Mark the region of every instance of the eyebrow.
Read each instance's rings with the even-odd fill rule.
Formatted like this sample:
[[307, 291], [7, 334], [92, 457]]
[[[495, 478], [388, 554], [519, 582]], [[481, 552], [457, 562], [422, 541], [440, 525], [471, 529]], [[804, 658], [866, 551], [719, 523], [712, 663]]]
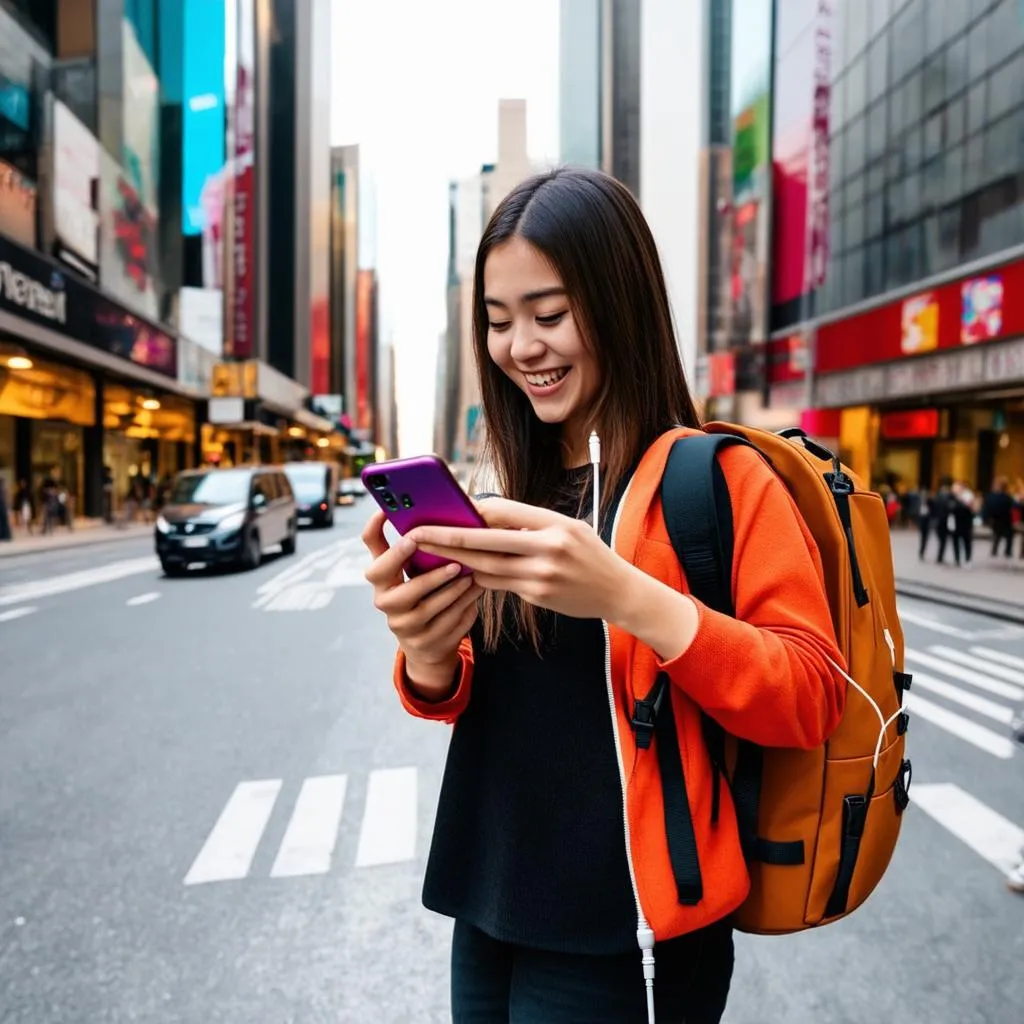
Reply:
[[[521, 297], [521, 301], [525, 303], [534, 302], [546, 298], [566, 295], [566, 289], [562, 287], [552, 287], [524, 293]], [[508, 308], [507, 304], [495, 298], [485, 296], [484, 303], [489, 306], [499, 307], [504, 309]]]

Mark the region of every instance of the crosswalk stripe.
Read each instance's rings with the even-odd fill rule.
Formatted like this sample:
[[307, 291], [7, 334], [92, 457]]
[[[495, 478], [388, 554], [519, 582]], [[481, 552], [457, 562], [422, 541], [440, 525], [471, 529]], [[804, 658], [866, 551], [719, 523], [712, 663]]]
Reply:
[[992, 755], [1004, 759], [1011, 759], [1014, 755], [1014, 745], [1010, 739], [927, 700], [919, 696], [914, 696], [912, 700], [908, 700], [908, 709], [912, 716], [916, 715]]
[[22, 607], [14, 608], [4, 612], [0, 612], [0, 623], [16, 620], [25, 617], [34, 613], [38, 610], [35, 606], [24, 606]]
[[413, 768], [375, 770], [370, 775], [365, 809], [356, 858], [356, 867], [363, 867], [401, 862], [414, 859], [416, 850], [417, 822], [417, 770]]
[[944, 659], [908, 648], [905, 652], [906, 659], [923, 665], [951, 678], [958, 679], [995, 695], [1018, 701], [1024, 697], [1024, 689], [1011, 684], [992, 679], [978, 672], [950, 664]]
[[1018, 687], [1024, 687], [1024, 672], [980, 658], [957, 649], [937, 645], [929, 648], [934, 654], [971, 669], [979, 670], [995, 678], [1004, 680]]
[[191, 885], [244, 878], [248, 872], [282, 786], [282, 779], [244, 781], [239, 783], [217, 821], [184, 880], [184, 885]]
[[968, 793], [951, 783], [925, 785], [918, 783], [911, 787], [911, 801], [989, 863], [1006, 874], [1017, 863], [1024, 843], [1024, 830], [1014, 824]]
[[7, 586], [0, 588], [0, 606], [19, 604], [25, 601], [62, 594], [104, 583], [111, 582], [158, 569], [159, 561], [154, 555], [111, 563], [59, 576]]
[[327, 873], [330, 868], [345, 799], [347, 777], [343, 774], [305, 778], [285, 835], [271, 871], [271, 877], [291, 877]]
[[995, 662], [1024, 671], [1024, 658], [1017, 657], [1004, 652], [988, 648], [975, 646], [970, 649], [972, 653], [989, 660]]
[[913, 688], [924, 689], [977, 712], [1000, 723], [1009, 725], [1012, 720], [1014, 712], [1011, 708], [964, 690], [927, 674], [916, 672], [913, 677]]

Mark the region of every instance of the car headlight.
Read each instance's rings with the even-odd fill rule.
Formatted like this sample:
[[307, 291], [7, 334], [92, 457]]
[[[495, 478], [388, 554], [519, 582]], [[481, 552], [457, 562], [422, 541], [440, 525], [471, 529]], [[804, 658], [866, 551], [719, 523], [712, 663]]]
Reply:
[[165, 534], [169, 533], [171, 530], [171, 526], [164, 516], [159, 515], [156, 520], [155, 524], [156, 528], [160, 533]]
[[244, 524], [245, 514], [244, 510], [229, 515], [221, 520], [217, 526], [218, 531], [225, 532], [230, 532], [240, 528]]

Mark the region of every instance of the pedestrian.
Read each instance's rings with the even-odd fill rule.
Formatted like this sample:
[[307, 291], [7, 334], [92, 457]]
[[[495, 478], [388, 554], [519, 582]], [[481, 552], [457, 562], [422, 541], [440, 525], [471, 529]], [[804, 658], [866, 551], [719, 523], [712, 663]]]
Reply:
[[973, 538], [976, 496], [966, 484], [957, 481], [951, 488], [952, 500], [953, 537], [954, 553], [957, 567], [971, 568], [973, 553]]
[[919, 560], [924, 561], [933, 523], [933, 501], [930, 492], [926, 487], [919, 488], [917, 503], [916, 518], [920, 536], [919, 549]]
[[999, 477], [994, 482], [991, 490], [985, 497], [981, 511], [982, 519], [990, 527], [992, 534], [992, 557], [998, 557], [1000, 545], [1004, 547], [1005, 558], [1011, 557], [1014, 528], [1013, 518], [1014, 500], [1009, 491], [1009, 481], [1004, 477]]
[[[937, 564], [944, 564], [945, 552], [951, 537], [955, 538], [955, 531], [956, 525], [954, 512], [956, 503], [952, 490], [953, 484], [952, 478], [947, 476], [941, 479], [939, 488], [932, 502], [932, 520], [934, 524], [938, 542]], [[954, 538], [954, 555], [959, 565], [959, 552]]]
[[9, 504], [6, 478], [0, 472], [0, 542], [5, 541], [11, 541], [13, 538], [9, 515]]
[[[474, 287], [473, 336], [482, 389], [483, 439], [489, 465], [504, 497], [477, 498], [490, 530], [421, 533], [426, 549], [469, 566], [474, 574], [454, 581], [444, 568], [406, 581], [402, 570], [417, 541], [408, 537], [389, 550], [378, 513], [362, 535], [374, 559], [366, 575], [399, 647], [394, 679], [402, 705], [415, 716], [454, 724], [423, 890], [425, 907], [452, 918], [451, 999], [455, 1024], [500, 1020], [515, 1024], [631, 1024], [652, 1020], [639, 951], [655, 941], [657, 1023], [715, 1024], [722, 1018], [734, 970], [732, 915], [750, 886], [733, 818], [711, 823], [712, 773], [701, 730], [701, 706], [731, 732], [767, 745], [815, 747], [831, 733], [843, 712], [845, 687], [831, 663], [840, 660], [815, 549], [783, 484], [755, 452], [735, 446], [720, 456], [734, 511], [736, 617], [723, 615], [689, 597], [666, 535], [657, 494], [661, 471], [649, 450], [672, 427], [701, 425], [685, 381], [659, 257], [649, 228], [628, 189], [597, 171], [559, 170], [534, 177], [515, 187], [494, 213], [478, 249]], [[674, 685], [689, 785], [694, 785], [705, 894], [694, 906], [679, 898], [668, 860], [666, 827], [656, 763], [635, 767], [628, 710], [662, 670]], [[629, 634], [639, 643], [629, 666], [615, 656]], [[600, 456], [591, 447], [591, 430], [600, 434]], [[587, 522], [597, 492], [604, 496]]]

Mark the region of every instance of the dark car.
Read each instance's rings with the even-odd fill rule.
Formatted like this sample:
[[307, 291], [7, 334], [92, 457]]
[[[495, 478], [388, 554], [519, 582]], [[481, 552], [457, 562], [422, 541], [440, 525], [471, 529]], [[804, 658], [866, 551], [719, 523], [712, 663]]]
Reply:
[[258, 567], [266, 548], [279, 544], [286, 555], [294, 554], [296, 547], [297, 513], [295, 498], [287, 478], [281, 470], [269, 467], [248, 467], [184, 472], [176, 478], [168, 500], [156, 522], [155, 536], [156, 550], [165, 573], [170, 576], [183, 574], [191, 563], [217, 564], [230, 563], [249, 569]]
[[337, 469], [333, 464], [321, 462], [291, 462], [284, 465], [283, 469], [288, 478], [296, 497], [299, 526], [333, 527], [336, 489]]

